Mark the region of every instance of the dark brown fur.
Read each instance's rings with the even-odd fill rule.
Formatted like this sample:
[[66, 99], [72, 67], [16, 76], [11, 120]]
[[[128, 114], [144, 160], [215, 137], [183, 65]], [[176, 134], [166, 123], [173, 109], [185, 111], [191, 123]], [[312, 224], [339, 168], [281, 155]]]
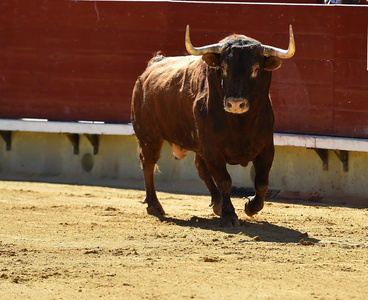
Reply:
[[[272, 70], [280, 66], [281, 62], [278, 58], [269, 58], [262, 56], [261, 43], [243, 36], [233, 36], [226, 39], [226, 51], [223, 55], [207, 54], [202, 57], [191, 56], [153, 59], [137, 81], [133, 91], [132, 102], [132, 121], [138, 141], [145, 181], [147, 210], [153, 214], [165, 214], [157, 198], [153, 179], [154, 169], [160, 155], [160, 151], [164, 140], [196, 153], [195, 164], [199, 175], [211, 192], [213, 211], [221, 217], [221, 223], [225, 226], [237, 226], [239, 222], [230, 199], [230, 193], [232, 182], [225, 164], [239, 164], [246, 167], [249, 162], [253, 162], [256, 174], [255, 181], [256, 196], [249, 199], [244, 210], [250, 216], [263, 209], [264, 200], [268, 187], [268, 177], [274, 157], [273, 134], [274, 117], [269, 95]], [[233, 114], [224, 110], [224, 100], [230, 97], [241, 97], [249, 101], [249, 110], [241, 114]], [[259, 64], [260, 68], [255, 79], [250, 77], [255, 64]], [[227, 63], [226, 75], [219, 67]]]

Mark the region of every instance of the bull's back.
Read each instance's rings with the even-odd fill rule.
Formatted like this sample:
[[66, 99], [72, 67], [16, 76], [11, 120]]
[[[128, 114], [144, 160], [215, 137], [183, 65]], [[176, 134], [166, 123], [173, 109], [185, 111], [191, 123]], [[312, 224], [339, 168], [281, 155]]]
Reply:
[[192, 149], [195, 142], [195, 124], [193, 114], [193, 103], [198, 93], [198, 80], [204, 80], [201, 76], [202, 61], [198, 57], [190, 56], [181, 57], [164, 58], [157, 62], [153, 62], [138, 79], [133, 91], [132, 104], [132, 121], [136, 131], [143, 131], [147, 134], [151, 135], [160, 136], [166, 140], [179, 145], [187, 149]]

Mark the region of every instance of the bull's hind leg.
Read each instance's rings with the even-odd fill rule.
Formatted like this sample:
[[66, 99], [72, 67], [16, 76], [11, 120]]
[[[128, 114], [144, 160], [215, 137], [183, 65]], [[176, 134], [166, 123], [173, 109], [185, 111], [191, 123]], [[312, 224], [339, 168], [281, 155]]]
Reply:
[[196, 153], [195, 161], [195, 165], [197, 169], [199, 175], [202, 180], [206, 185], [211, 195], [211, 202], [210, 206], [212, 207], [215, 214], [219, 216], [221, 216], [222, 210], [222, 198], [220, 193], [214, 182], [212, 177], [208, 170], [206, 165], [203, 159], [197, 154]]
[[154, 184], [154, 173], [157, 162], [160, 156], [160, 151], [164, 140], [160, 140], [156, 142], [149, 141], [151, 142], [143, 143], [139, 142], [140, 153], [139, 155], [142, 165], [144, 176], [146, 195], [146, 197], [143, 203], [147, 203], [147, 213], [155, 215], [164, 215], [165, 213], [157, 197]]

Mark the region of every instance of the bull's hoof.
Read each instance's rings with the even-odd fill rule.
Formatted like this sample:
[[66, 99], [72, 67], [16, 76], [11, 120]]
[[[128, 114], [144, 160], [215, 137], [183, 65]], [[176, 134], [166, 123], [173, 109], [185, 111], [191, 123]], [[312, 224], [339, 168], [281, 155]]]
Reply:
[[247, 202], [245, 204], [245, 213], [250, 217], [254, 216], [257, 213], [263, 209], [264, 203], [265, 202], [261, 201], [256, 202], [255, 200], [255, 196], [251, 196], [253, 197], [249, 197]]
[[[161, 216], [165, 215], [165, 212], [162, 207], [160, 203], [158, 202], [153, 204], [148, 204], [148, 207], [146, 209], [148, 214], [157, 216]], [[147, 203], [145, 200], [143, 203]]]
[[220, 226], [223, 227], [236, 227], [240, 226], [240, 223], [236, 214], [228, 216], [221, 216]]

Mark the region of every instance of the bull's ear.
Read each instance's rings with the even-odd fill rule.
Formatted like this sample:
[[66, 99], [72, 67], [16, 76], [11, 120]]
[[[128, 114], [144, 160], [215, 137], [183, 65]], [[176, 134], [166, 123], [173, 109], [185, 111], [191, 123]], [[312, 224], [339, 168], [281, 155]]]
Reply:
[[220, 55], [211, 53], [207, 54], [204, 54], [202, 57], [202, 59], [208, 66], [213, 67], [219, 67], [221, 63], [220, 59]]
[[276, 70], [281, 67], [282, 63], [282, 60], [280, 58], [272, 56], [273, 57], [265, 57], [265, 61], [264, 70], [268, 71], [272, 71]]

